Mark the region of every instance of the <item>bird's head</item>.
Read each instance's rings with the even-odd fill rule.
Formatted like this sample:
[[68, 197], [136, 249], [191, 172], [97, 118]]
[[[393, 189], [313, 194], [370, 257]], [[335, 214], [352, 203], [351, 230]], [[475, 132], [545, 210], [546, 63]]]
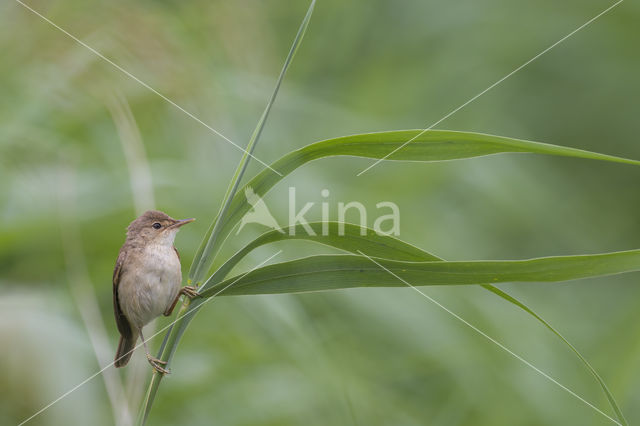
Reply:
[[155, 244], [172, 246], [177, 232], [181, 226], [194, 221], [194, 218], [178, 220], [172, 218], [163, 212], [154, 210], [149, 210], [144, 213], [133, 221], [127, 228], [127, 240], [142, 245]]

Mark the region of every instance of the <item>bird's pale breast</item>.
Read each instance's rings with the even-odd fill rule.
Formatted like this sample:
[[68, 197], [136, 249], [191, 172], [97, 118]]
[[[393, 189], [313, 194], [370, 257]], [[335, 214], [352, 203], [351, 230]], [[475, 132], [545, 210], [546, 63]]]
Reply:
[[131, 259], [125, 260], [127, 264], [120, 279], [118, 291], [119, 302], [124, 314], [135, 327], [141, 328], [155, 318], [163, 314], [175, 298], [179, 291], [181, 282], [181, 271], [179, 259], [176, 252], [172, 246], [152, 244], [145, 247], [143, 252]]

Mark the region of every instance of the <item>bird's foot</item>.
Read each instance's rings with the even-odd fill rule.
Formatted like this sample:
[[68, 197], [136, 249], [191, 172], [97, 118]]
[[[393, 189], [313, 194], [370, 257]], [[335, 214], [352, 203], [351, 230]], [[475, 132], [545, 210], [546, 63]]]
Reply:
[[193, 298], [200, 297], [200, 293], [198, 293], [197, 288], [193, 286], [185, 286], [180, 290], [181, 294], [183, 294], [191, 298]]
[[170, 374], [170, 370], [163, 368], [162, 366], [167, 364], [167, 362], [158, 359], [148, 355], [147, 358], [150, 365], [159, 373], [164, 375], [166, 374]]

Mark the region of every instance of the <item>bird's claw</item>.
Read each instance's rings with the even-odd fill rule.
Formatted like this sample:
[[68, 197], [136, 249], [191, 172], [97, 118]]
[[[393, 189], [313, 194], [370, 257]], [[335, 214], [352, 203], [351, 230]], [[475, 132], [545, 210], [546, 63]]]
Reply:
[[193, 298], [200, 297], [200, 293], [198, 293], [197, 288], [193, 286], [186, 286], [181, 289], [181, 293], [191, 298]]
[[169, 374], [170, 374], [170, 370], [163, 368], [162, 365], [166, 365], [167, 363], [168, 362], [149, 356], [148, 357], [148, 361], [153, 368], [159, 373], [164, 375]]

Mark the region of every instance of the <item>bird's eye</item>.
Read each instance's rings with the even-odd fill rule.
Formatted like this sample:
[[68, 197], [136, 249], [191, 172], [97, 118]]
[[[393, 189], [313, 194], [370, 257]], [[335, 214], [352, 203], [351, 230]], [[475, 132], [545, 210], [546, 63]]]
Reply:
[[152, 227], [155, 229], [159, 229], [163, 226], [160, 223], [156, 222], [154, 223], [153, 223]]

